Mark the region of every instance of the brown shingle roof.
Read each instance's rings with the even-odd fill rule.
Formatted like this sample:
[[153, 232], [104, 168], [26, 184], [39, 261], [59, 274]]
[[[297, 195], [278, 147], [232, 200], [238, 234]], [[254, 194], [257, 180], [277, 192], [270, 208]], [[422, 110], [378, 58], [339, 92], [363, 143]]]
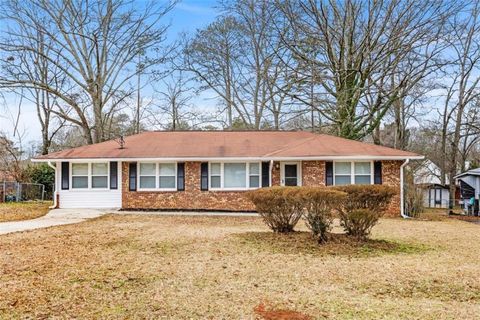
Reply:
[[414, 158], [420, 156], [413, 153], [351, 140], [341, 138], [328, 135], [297, 131], [160, 131], [151, 131], [125, 137], [125, 149], [120, 149], [119, 144], [113, 140], [61, 151], [38, 157], [37, 160], [111, 158], [121, 159], [134, 158], [175, 158], [179, 159], [198, 158], [263, 158], [267, 159], [308, 158], [365, 157], [369, 158], [376, 157], [381, 159]]

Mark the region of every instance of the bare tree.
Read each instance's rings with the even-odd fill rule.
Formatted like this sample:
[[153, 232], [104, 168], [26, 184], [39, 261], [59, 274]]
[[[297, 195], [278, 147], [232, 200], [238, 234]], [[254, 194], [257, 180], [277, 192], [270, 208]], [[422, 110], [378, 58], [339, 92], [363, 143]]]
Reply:
[[221, 17], [221, 18], [209, 25], [204, 29], [198, 31], [194, 38], [187, 41], [184, 50], [184, 56], [185, 60], [183, 66], [185, 71], [191, 72], [200, 83], [200, 90], [213, 90], [222, 100], [227, 113], [227, 127], [231, 128], [233, 124], [233, 114], [235, 108], [239, 112], [235, 91], [239, 88], [238, 79], [235, 78], [236, 73], [234, 70], [239, 67], [236, 63], [239, 57], [239, 53], [236, 49], [244, 45], [240, 41], [240, 37], [238, 31], [238, 24], [235, 19], [229, 16]]
[[[450, 7], [441, 1], [375, 1], [371, 0], [325, 1], [299, 1], [293, 0], [280, 3], [280, 7], [289, 20], [292, 31], [285, 41], [295, 57], [308, 65], [313, 65], [312, 70], [318, 74], [322, 92], [328, 99], [319, 110], [324, 118], [334, 125], [339, 136], [355, 139], [361, 139], [372, 133], [379, 125], [381, 121], [394, 102], [400, 97], [402, 89], [412, 85], [430, 73], [423, 70], [431, 65], [425, 62], [433, 58], [440, 51], [436, 50], [426, 50], [428, 45], [437, 41]], [[397, 78], [403, 63], [413, 55], [415, 63], [409, 69], [416, 75], [407, 79]], [[319, 52], [314, 57], [311, 52]]]
[[[163, 17], [173, 8], [174, 2], [168, 2], [164, 5], [160, 5], [155, 2], [139, 5], [135, 1], [127, 0], [88, 1], [84, 0], [34, 0], [30, 1], [8, 0], [2, 3], [1, 17], [7, 27], [3, 32], [5, 36], [0, 41], [0, 48], [9, 55], [7, 60], [12, 64], [19, 64], [17, 57], [28, 52], [42, 57], [57, 68], [71, 85], [66, 88], [53, 86], [49, 83], [26, 77], [0, 77], [0, 84], [11, 87], [27, 87], [43, 90], [59, 99], [53, 112], [67, 121], [80, 127], [88, 143], [103, 141], [108, 135], [105, 130], [117, 107], [135, 92], [132, 82], [138, 74], [165, 61], [168, 50], [164, 45], [167, 27], [159, 24]], [[44, 38], [46, 52], [33, 45], [30, 40], [40, 34]], [[145, 53], [146, 58], [141, 65], [135, 64], [140, 53]]]
[[[30, 51], [19, 53], [16, 58], [10, 57], [3, 65], [3, 72], [8, 78], [21, 80], [28, 79], [33, 82], [44, 83], [56, 90], [67, 86], [65, 77], [56, 65], [59, 63], [59, 55], [54, 55], [50, 57], [57, 63], [53, 64], [44, 56], [50, 56], [49, 46], [44, 43], [45, 39], [41, 33], [33, 34], [26, 40], [32, 48], [36, 48], [36, 51]], [[24, 87], [14, 87], [14, 92], [34, 104], [36, 108], [37, 117], [41, 127], [41, 135], [42, 139], [41, 154], [47, 154], [55, 135], [64, 125], [66, 121], [54, 114], [54, 109], [59, 102], [56, 96], [41, 88], [30, 86]], [[17, 59], [16, 64], [12, 63], [12, 59]]]
[[189, 125], [198, 115], [192, 112], [193, 105], [191, 101], [195, 95], [189, 79], [184, 75], [182, 71], [171, 73], [171, 76], [164, 80], [162, 86], [155, 91], [156, 102], [152, 103], [153, 107], [151, 108], [150, 117], [154, 125], [163, 127], [173, 131], [187, 129], [191, 126]]
[[480, 75], [480, 5], [477, 1], [468, 6], [466, 12], [460, 12], [449, 20], [449, 32], [444, 41], [448, 44], [447, 55], [450, 59], [449, 63], [445, 69], [445, 76], [442, 80], [445, 88], [443, 112], [441, 112], [442, 124], [442, 133], [441, 150], [442, 158], [441, 165], [442, 173], [447, 173], [450, 181], [450, 189], [451, 203], [453, 204], [455, 193], [454, 177], [460, 168], [464, 168], [464, 164], [459, 163], [461, 159], [465, 159], [471, 147], [478, 139], [478, 107]]

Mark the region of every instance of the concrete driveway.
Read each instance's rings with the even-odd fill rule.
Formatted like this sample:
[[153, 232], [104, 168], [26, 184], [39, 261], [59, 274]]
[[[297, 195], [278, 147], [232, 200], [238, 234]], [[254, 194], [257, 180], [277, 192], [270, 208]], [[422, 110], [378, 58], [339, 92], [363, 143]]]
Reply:
[[42, 217], [30, 220], [7, 222], [0, 223], [0, 235], [15, 232], [25, 231], [61, 225], [72, 224], [82, 222], [88, 219], [99, 217], [116, 209], [54, 209]]

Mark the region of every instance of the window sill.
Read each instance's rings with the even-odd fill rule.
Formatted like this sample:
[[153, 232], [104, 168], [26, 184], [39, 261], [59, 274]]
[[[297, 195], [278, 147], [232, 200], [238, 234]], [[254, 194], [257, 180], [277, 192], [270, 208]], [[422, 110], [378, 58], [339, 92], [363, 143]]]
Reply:
[[63, 190], [59, 190], [62, 191], [67, 191], [80, 192], [97, 191], [117, 191], [120, 189], [100, 188], [69, 188], [71, 189]]
[[[143, 189], [139, 188], [135, 191], [138, 192], [174, 192], [179, 191], [181, 191], [176, 189], [178, 188], [167, 188], [163, 189], [159, 188], [147, 188]], [[134, 191], [129, 191], [132, 192], [136, 192]]]
[[248, 191], [260, 189], [260, 187], [257, 187], [253, 188], [210, 188], [207, 190], [204, 191], [224, 192], [239, 191]]

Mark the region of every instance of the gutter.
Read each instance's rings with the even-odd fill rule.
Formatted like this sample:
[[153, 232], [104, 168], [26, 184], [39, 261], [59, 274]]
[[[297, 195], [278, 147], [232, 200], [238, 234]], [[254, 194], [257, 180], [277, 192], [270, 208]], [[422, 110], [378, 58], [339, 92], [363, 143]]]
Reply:
[[405, 214], [404, 195], [404, 167], [409, 163], [410, 159], [406, 159], [404, 163], [400, 166], [400, 211], [402, 218], [406, 219], [410, 218], [409, 216]]
[[272, 179], [273, 163], [275, 161], [271, 160], [270, 160], [269, 167], [269, 186], [272, 186]]
[[55, 166], [50, 162], [52, 161], [48, 161], [47, 164], [52, 168], [55, 170], [54, 188], [53, 199], [53, 205], [48, 207], [50, 208], [48, 209], [56, 209], [57, 207], [57, 173], [56, 166]]
[[349, 156], [311, 156], [289, 157], [268, 157], [264, 156], [248, 157], [160, 157], [105, 157], [83, 158], [34, 158], [30, 160], [33, 162], [47, 162], [51, 161], [64, 162], [64, 161], [87, 162], [118, 161], [185, 161], [185, 162], [192, 161], [247, 161], [245, 162], [252, 161], [306, 161], [310, 160], [323, 161], [333, 161], [337, 160], [341, 161], [346, 160], [358, 161], [375, 160], [403, 160], [407, 159], [414, 160], [421, 160], [425, 158], [424, 156], [380, 156], [358, 155], [351, 155]]

